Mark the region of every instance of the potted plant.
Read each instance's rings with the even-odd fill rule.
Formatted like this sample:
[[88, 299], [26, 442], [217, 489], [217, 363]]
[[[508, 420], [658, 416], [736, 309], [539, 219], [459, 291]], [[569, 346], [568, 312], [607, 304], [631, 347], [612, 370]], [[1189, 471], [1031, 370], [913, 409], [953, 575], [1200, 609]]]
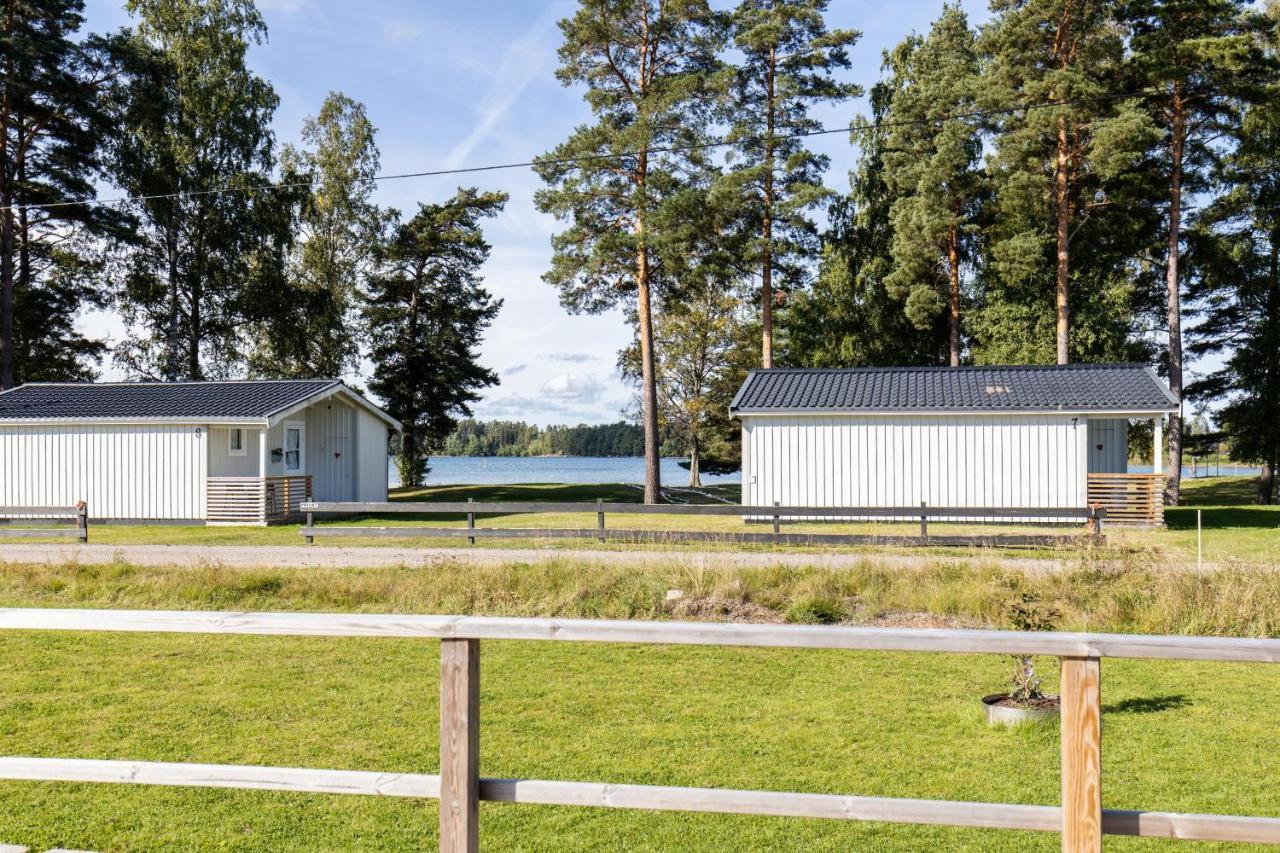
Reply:
[[[1041, 689], [1042, 680], [1036, 672], [1034, 658], [1029, 655], [1013, 655], [1013, 670], [1008, 691], [989, 695], [982, 698], [988, 724], [993, 725], [1016, 725], [1052, 719], [1059, 714], [1059, 696], [1044, 693]], [[1056, 610], [1045, 606], [1030, 592], [1018, 590], [1006, 604], [1007, 618], [1011, 628], [1022, 631], [1042, 631], [1053, 630], [1060, 615]]]

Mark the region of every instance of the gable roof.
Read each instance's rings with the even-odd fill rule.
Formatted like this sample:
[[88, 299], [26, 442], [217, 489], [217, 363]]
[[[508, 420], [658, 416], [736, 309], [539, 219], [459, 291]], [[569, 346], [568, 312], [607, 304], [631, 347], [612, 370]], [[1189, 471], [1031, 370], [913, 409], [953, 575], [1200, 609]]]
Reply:
[[0, 393], [0, 421], [155, 422], [209, 423], [226, 422], [272, 423], [281, 416], [338, 393], [357, 405], [361, 405], [398, 430], [399, 424], [382, 410], [335, 378], [310, 380], [265, 380], [95, 383], [28, 383]]
[[968, 412], [1085, 412], [1161, 413], [1178, 410], [1176, 400], [1150, 367], [1139, 364], [1078, 364], [1057, 366], [880, 367], [837, 369], [763, 369], [751, 371], [731, 404], [730, 411], [734, 414], [831, 411]]

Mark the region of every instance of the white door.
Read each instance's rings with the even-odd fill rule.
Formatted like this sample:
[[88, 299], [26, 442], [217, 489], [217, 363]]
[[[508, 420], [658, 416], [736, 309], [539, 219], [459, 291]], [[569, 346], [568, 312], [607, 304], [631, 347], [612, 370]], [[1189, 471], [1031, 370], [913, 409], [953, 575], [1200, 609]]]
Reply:
[[305, 425], [301, 422], [286, 422], [284, 429], [284, 474], [289, 475], [304, 474], [305, 458]]

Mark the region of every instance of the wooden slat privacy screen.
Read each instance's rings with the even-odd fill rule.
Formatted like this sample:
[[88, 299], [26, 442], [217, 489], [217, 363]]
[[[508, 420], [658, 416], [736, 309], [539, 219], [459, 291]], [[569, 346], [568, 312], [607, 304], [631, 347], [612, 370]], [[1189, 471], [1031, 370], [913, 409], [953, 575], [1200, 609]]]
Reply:
[[1087, 499], [1089, 504], [1105, 508], [1107, 519], [1114, 523], [1121, 523], [1158, 525], [1164, 523], [1163, 503], [1164, 477], [1160, 474], [1128, 473], [1088, 473], [1087, 478]]
[[[1280, 663], [1280, 640], [974, 630], [854, 628], [849, 627], [395, 615], [18, 609], [0, 611], [0, 629], [204, 633], [255, 635], [432, 638], [441, 640], [440, 775], [293, 768], [25, 757], [0, 757], [1, 779], [149, 784], [440, 798], [440, 850], [474, 852], [478, 845], [478, 801], [489, 801], [892, 822], [1061, 832], [1064, 851], [1100, 851], [1104, 834], [1280, 844], [1280, 818], [1250, 817], [1103, 809], [1101, 805], [1101, 659], [1108, 657]], [[1053, 655], [1062, 658], [1062, 801], [1060, 806], [974, 803], [799, 793], [515, 779], [479, 778], [479, 683], [481, 642], [485, 640], [560, 641], [833, 649], [913, 652]]]

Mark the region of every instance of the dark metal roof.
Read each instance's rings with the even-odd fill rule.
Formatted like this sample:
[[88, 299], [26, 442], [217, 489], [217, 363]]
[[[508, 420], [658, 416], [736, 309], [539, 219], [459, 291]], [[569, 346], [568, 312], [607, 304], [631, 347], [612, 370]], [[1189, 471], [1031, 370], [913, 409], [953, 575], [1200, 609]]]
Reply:
[[30, 419], [112, 420], [125, 418], [152, 419], [203, 419], [264, 418], [307, 400], [342, 383], [333, 379], [313, 380], [266, 380], [178, 382], [82, 383], [31, 383], [0, 393], [0, 420]]
[[1058, 366], [881, 367], [838, 369], [764, 369], [751, 371], [730, 407], [732, 412], [843, 411], [1085, 411], [1163, 412], [1177, 409], [1176, 400], [1150, 367], [1139, 364], [1079, 364]]

